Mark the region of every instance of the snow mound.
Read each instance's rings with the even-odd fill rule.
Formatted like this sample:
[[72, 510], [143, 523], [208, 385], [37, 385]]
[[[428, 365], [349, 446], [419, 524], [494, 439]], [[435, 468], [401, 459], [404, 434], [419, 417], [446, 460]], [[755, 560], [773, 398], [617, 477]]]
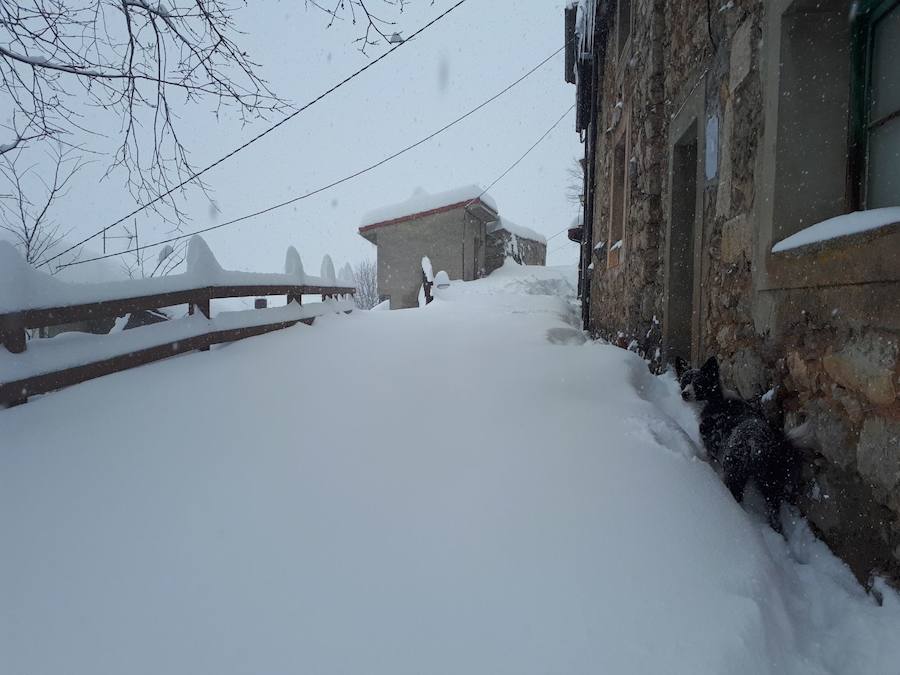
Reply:
[[[275, 285], [290, 285], [298, 283], [297, 271], [302, 272], [302, 264], [296, 252], [286, 254], [286, 267], [293, 271], [287, 274], [258, 273], [223, 270], [205, 241], [199, 235], [190, 239], [186, 259], [186, 273], [160, 277], [108, 281], [100, 283], [67, 283], [29, 266], [11, 243], [0, 240], [0, 313], [5, 313], [38, 308], [75, 305], [180, 291], [207, 285], [248, 286]], [[341, 286], [351, 290], [353, 283], [338, 282], [334, 277], [334, 267], [327, 255], [322, 265], [328, 280], [305, 276], [301, 279], [308, 285]]]
[[352, 285], [354, 284], [354, 275], [352, 267], [349, 263], [345, 263], [341, 268], [338, 274], [338, 280], [347, 284]]
[[0, 313], [17, 311], [22, 308], [47, 302], [64, 292], [65, 285], [48, 274], [37, 270], [28, 265], [18, 251], [10, 242], [0, 240]]
[[292, 246], [289, 246], [286, 252], [285, 269], [285, 274], [295, 277], [301, 281], [305, 279], [305, 274], [302, 260], [296, 248]]
[[900, 207], [888, 207], [863, 211], [859, 211], [831, 218], [806, 228], [786, 238], [773, 246], [772, 252], [776, 253], [794, 249], [804, 246], [873, 230], [890, 225], [900, 223]]
[[186, 256], [186, 265], [187, 275], [200, 279], [207, 283], [214, 283], [222, 275], [223, 271], [211, 249], [202, 237], [195, 235], [189, 239]]
[[336, 281], [335, 268], [330, 255], [326, 254], [323, 258], [321, 265], [320, 277], [324, 284], [334, 283]]
[[446, 271], [442, 270], [435, 275], [434, 279], [434, 283], [437, 289], [441, 289], [446, 288], [450, 286], [450, 281], [449, 276]]
[[363, 227], [403, 218], [411, 215], [473, 200], [478, 199], [486, 206], [495, 212], [498, 211], [496, 202], [478, 185], [470, 185], [434, 194], [430, 194], [421, 188], [417, 188], [408, 200], [368, 212], [363, 217], [359, 226]]

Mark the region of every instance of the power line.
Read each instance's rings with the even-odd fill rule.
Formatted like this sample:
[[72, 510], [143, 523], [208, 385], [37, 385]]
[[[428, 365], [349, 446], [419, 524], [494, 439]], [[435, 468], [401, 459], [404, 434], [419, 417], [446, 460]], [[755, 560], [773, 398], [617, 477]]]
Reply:
[[140, 205], [134, 210], [93, 234], [83, 239], [61, 252], [35, 266], [40, 268], [59, 258], [139, 213], [195, 180], [294, 118], [361, 74], [419, 35], [463, 4], [467, 0], [458, 0], [455, 4], [417, 30], [404, 40], [395, 45], [387, 51], [287, 116], [199, 171], [193, 174], [177, 185], [159, 195], [147, 202]]
[[547, 238], [547, 242], [548, 242], [567, 231], [572, 228], [568, 226]]
[[486, 188], [482, 191], [480, 195], [466, 204], [466, 208], [472, 203], [478, 200], [511, 171], [547, 137], [562, 121], [574, 108], [576, 104], [572, 104], [541, 136], [530, 148], [516, 160], [499, 176]]
[[567, 242], [561, 245], [556, 247], [547, 253], [548, 257], [551, 254], [563, 249], [571, 245], [578, 245], [578, 243], [576, 242], [567, 241]]
[[[425, 143], [469, 117], [503, 95], [542, 67], [562, 51], [566, 46], [562, 46], [506, 87], [456, 119], [417, 141], [365, 168], [304, 194], [262, 209], [219, 224], [181, 234], [136, 248], [75, 261], [59, 266], [62, 268], [114, 257], [169, 243], [222, 228], [257, 217], [308, 198], [353, 179], [374, 169]], [[529, 150], [526, 156], [565, 117], [565, 113]], [[490, 185], [493, 185], [523, 159], [524, 155]]]

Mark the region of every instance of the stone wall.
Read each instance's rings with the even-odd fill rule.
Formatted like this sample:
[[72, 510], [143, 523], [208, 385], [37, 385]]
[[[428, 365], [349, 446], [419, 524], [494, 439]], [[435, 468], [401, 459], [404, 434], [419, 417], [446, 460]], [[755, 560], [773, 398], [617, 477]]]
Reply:
[[754, 174], [757, 158], [756, 151], [763, 130], [759, 60], [760, 27], [763, 5], [745, 1], [712, 18], [707, 33], [710, 54], [705, 82], [706, 92], [706, 118], [717, 118], [719, 128], [716, 176], [707, 183], [704, 195], [702, 288], [700, 314], [699, 353], [719, 355], [724, 378], [745, 398], [760, 397], [771, 385], [765, 358], [765, 341], [753, 325], [753, 242]]
[[489, 274], [503, 265], [506, 258], [511, 256], [518, 264], [543, 266], [546, 262], [546, 244], [515, 235], [502, 228], [487, 235], [485, 250], [485, 273]]
[[[662, 314], [662, 278], [660, 237], [663, 225], [661, 194], [665, 158], [664, 71], [663, 67], [664, 1], [632, 2], [634, 16], [629, 48], [624, 49], [620, 60], [616, 48], [609, 49], [604, 80], [598, 89], [602, 100], [602, 118], [593, 122], [599, 126], [595, 173], [597, 183], [594, 189], [597, 196], [594, 210], [590, 330], [596, 335], [655, 359], [659, 344], [659, 318]], [[618, 133], [623, 133], [626, 140], [627, 185], [625, 198], [628, 205], [621, 246], [617, 249], [609, 228], [611, 205], [606, 197], [610, 192], [613, 149]]]
[[[807, 488], [800, 505], [813, 525], [864, 581], [875, 571], [900, 581], [900, 284], [900, 227], [786, 255], [770, 253], [779, 236], [773, 227], [779, 145], [791, 140], [778, 137], [779, 75], [786, 62], [779, 48], [779, 16], [796, 8], [791, 0], [735, 0], [707, 14], [706, 4], [687, 0], [632, 0], [632, 39], [620, 61], [615, 45], [608, 46], [603, 80], [594, 86], [599, 95], [594, 195], [594, 255], [592, 260], [589, 328], [595, 335], [642, 353], [655, 369], [662, 367], [671, 219], [674, 135], [696, 121], [699, 151], [693, 269], [694, 281], [692, 351], [698, 361], [717, 355], [726, 384], [746, 399], [759, 399], [769, 391], [767, 409], [774, 423], [795, 426], [807, 420], [813, 441], [806, 466]], [[628, 205], [621, 250], [610, 254], [611, 178], [615, 137], [623, 127], [628, 141]], [[803, 169], [793, 152], [788, 153], [792, 175]], [[829, 195], [828, 209], [841, 200]], [[842, 142], [842, 138], [825, 138], [824, 143]], [[842, 58], [839, 46], [828, 53]], [[795, 230], [810, 223], [787, 224]]]
[[[900, 283], [775, 290], [775, 312], [769, 324], [773, 329], [774, 384], [779, 387], [789, 426], [805, 421], [810, 425], [817, 452], [806, 469], [810, 487], [801, 506], [836, 551], [862, 576], [873, 569], [900, 580], [900, 357]], [[808, 258], [808, 264], [822, 264], [829, 254], [827, 247], [797, 255]], [[890, 245], [882, 235], [875, 244]], [[845, 249], [853, 243], [839, 244]], [[900, 253], [895, 259], [900, 267]]]

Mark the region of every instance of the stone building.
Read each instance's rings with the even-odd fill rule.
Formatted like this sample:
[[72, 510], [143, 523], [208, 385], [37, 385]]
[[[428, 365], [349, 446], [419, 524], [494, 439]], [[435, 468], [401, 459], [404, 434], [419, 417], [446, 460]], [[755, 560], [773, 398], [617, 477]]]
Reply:
[[544, 265], [547, 243], [540, 234], [501, 219], [495, 202], [477, 186], [468, 186], [437, 194], [429, 194], [419, 189], [405, 202], [380, 209], [365, 216], [359, 234], [377, 246], [377, 284], [382, 299], [390, 299], [390, 309], [417, 307], [422, 278], [422, 257], [430, 257], [434, 271], [445, 270], [451, 279], [470, 281], [484, 276], [502, 265], [505, 257], [512, 256], [520, 263]]
[[584, 225], [569, 232], [582, 243], [580, 288], [585, 326], [596, 335], [639, 352], [659, 369], [677, 354], [697, 363], [713, 354], [719, 358], [727, 384], [745, 398], [775, 399], [775, 415], [791, 426], [808, 419], [817, 446], [807, 464], [808, 489], [800, 505], [814, 526], [863, 579], [876, 571], [900, 580], [900, 209], [900, 162], [900, 0], [738, 0], [712, 4], [690, 0], [576, 0], [566, 11], [566, 79], [576, 85], [577, 131], [584, 135], [586, 160]]
[[546, 264], [546, 237], [530, 229], [513, 223], [506, 218], [500, 217], [497, 221], [488, 227], [486, 241], [485, 266], [488, 273], [502, 266], [506, 258], [511, 258], [520, 264], [542, 266]]

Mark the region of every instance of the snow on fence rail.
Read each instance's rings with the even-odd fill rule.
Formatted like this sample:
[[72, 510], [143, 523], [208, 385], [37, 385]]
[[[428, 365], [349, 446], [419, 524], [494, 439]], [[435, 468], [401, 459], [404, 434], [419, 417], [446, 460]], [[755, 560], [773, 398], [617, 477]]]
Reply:
[[[166, 277], [93, 284], [67, 284], [29, 266], [9, 243], [0, 242], [0, 346], [0, 398], [0, 406], [26, 401], [29, 397], [189, 351], [207, 349], [214, 344], [233, 341], [313, 321], [316, 316], [353, 310], [353, 285], [336, 279], [330, 258], [326, 256], [320, 278], [306, 275], [299, 255], [293, 247], [288, 248], [284, 274], [260, 274], [223, 270], [204, 241], [195, 235], [189, 243], [185, 273]], [[27, 340], [25, 331], [97, 319], [111, 319], [131, 313], [187, 304], [190, 312], [186, 317], [107, 335], [67, 333], [52, 339]], [[286, 295], [287, 306], [211, 314], [211, 299], [265, 296]], [[303, 295], [320, 295], [323, 302], [302, 306]]]

